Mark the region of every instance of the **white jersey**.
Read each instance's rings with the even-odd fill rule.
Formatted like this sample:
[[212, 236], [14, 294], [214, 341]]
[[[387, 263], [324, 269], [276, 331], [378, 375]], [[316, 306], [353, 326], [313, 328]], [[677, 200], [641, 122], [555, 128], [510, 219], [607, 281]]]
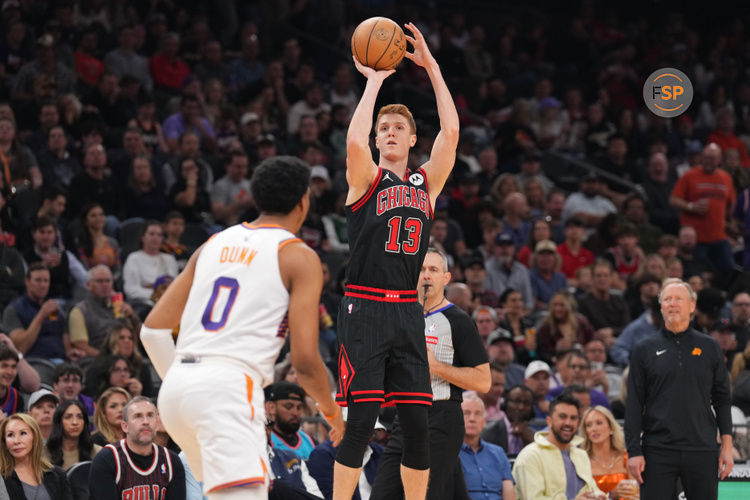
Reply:
[[273, 366], [287, 335], [289, 294], [281, 279], [277, 254], [283, 245], [300, 240], [280, 226], [270, 225], [253, 226], [244, 223], [230, 227], [211, 238], [204, 246], [197, 261], [192, 286], [181, 320], [176, 346], [176, 356], [221, 356], [234, 358], [247, 364], [261, 376], [264, 386], [273, 381]]

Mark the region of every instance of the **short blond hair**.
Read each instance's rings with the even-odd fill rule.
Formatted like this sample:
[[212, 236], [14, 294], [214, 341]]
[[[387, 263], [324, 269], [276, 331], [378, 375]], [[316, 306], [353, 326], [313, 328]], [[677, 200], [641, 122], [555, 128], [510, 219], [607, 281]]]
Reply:
[[389, 104], [381, 107], [378, 113], [376, 120], [376, 127], [379, 122], [382, 116], [386, 114], [397, 114], [403, 116], [407, 121], [411, 129], [411, 134], [416, 134], [416, 124], [412, 114], [406, 106], [402, 104]]

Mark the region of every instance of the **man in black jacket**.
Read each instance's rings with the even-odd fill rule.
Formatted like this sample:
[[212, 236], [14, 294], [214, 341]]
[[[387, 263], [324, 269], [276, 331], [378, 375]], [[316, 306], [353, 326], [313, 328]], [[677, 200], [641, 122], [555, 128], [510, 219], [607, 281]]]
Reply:
[[[696, 295], [688, 284], [672, 277], [664, 282], [659, 298], [665, 323], [661, 331], [638, 344], [631, 355], [625, 422], [629, 472], [642, 484], [641, 499], [670, 499], [679, 476], [688, 498], [716, 499], [718, 494], [718, 477], [725, 478], [733, 469], [729, 382], [728, 374], [720, 347], [715, 340], [690, 327], [690, 318], [696, 307]], [[717, 426], [721, 437], [721, 449], [717, 450], [716, 434]]]

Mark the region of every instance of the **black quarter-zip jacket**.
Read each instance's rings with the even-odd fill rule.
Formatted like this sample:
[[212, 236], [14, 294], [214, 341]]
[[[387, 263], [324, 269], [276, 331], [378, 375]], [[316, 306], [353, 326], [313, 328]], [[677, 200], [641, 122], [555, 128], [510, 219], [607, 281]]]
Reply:
[[690, 327], [684, 331], [676, 334], [663, 328], [658, 333], [643, 340], [634, 349], [631, 356], [628, 379], [625, 424], [625, 435], [628, 454], [632, 457], [643, 455], [642, 447], [648, 447], [687, 451], [717, 450], [718, 446], [716, 436], [717, 425], [721, 435], [732, 434], [729, 377], [719, 345], [713, 338]]

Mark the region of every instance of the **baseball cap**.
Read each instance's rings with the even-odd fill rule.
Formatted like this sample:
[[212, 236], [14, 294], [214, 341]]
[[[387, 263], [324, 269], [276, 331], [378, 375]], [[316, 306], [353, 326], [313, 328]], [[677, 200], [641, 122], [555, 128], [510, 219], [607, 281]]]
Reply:
[[265, 400], [270, 402], [279, 400], [290, 399], [300, 401], [304, 401], [305, 393], [301, 387], [293, 383], [284, 381], [280, 381], [267, 386], [264, 390]]
[[734, 333], [736, 329], [735, 325], [730, 322], [727, 318], [722, 318], [718, 320], [711, 326], [710, 331], [730, 331]]
[[461, 263], [462, 269], [466, 269], [471, 267], [475, 265], [480, 265], [484, 270], [485, 266], [483, 257], [479, 254], [473, 252], [468, 254], [462, 259]]
[[47, 398], [53, 400], [55, 404], [58, 404], [60, 400], [59, 400], [58, 396], [48, 389], [42, 388], [32, 393], [29, 398], [27, 407], [27, 411], [29, 410], [36, 404], [41, 400]]
[[581, 177], [581, 182], [588, 181], [597, 181], [601, 180], [600, 176], [595, 172], [593, 171], [589, 171]]
[[542, 240], [537, 243], [535, 247], [534, 253], [538, 253], [546, 251], [552, 252], [556, 252], [556, 247], [555, 243], [551, 240]]
[[330, 177], [327, 168], [321, 165], [316, 165], [311, 168], [311, 179], [315, 178], [322, 179], [326, 181], [330, 181]]
[[36, 40], [36, 46], [38, 47], [51, 48], [54, 46], [54, 39], [52, 35], [48, 34], [45, 34], [41, 36]]
[[495, 238], [494, 244], [498, 245], [507, 244], [514, 244], [514, 242], [511, 234], [503, 231], [503, 232], [498, 233], [498, 234]]
[[275, 144], [275, 137], [271, 134], [261, 134], [258, 138], [257, 143], [260, 144], [264, 143], [271, 144]]
[[488, 336], [487, 343], [488, 346], [492, 345], [497, 342], [502, 341], [506, 341], [512, 344], [514, 343], [513, 336], [509, 331], [503, 328], [497, 328], [491, 332]]
[[534, 361], [530, 362], [526, 369], [524, 374], [524, 378], [530, 378], [537, 373], [542, 371], [547, 373], [551, 375], [551, 370], [549, 366], [546, 362], [539, 360]]
[[259, 115], [257, 113], [253, 112], [247, 112], [242, 115], [242, 116], [240, 120], [240, 125], [245, 125], [251, 122], [260, 120], [259, 119]]
[[165, 274], [158, 277], [155, 281], [153, 285], [154, 290], [155, 289], [161, 285], [163, 284], [167, 284], [168, 285], [172, 283], [173, 279], [170, 275]]

